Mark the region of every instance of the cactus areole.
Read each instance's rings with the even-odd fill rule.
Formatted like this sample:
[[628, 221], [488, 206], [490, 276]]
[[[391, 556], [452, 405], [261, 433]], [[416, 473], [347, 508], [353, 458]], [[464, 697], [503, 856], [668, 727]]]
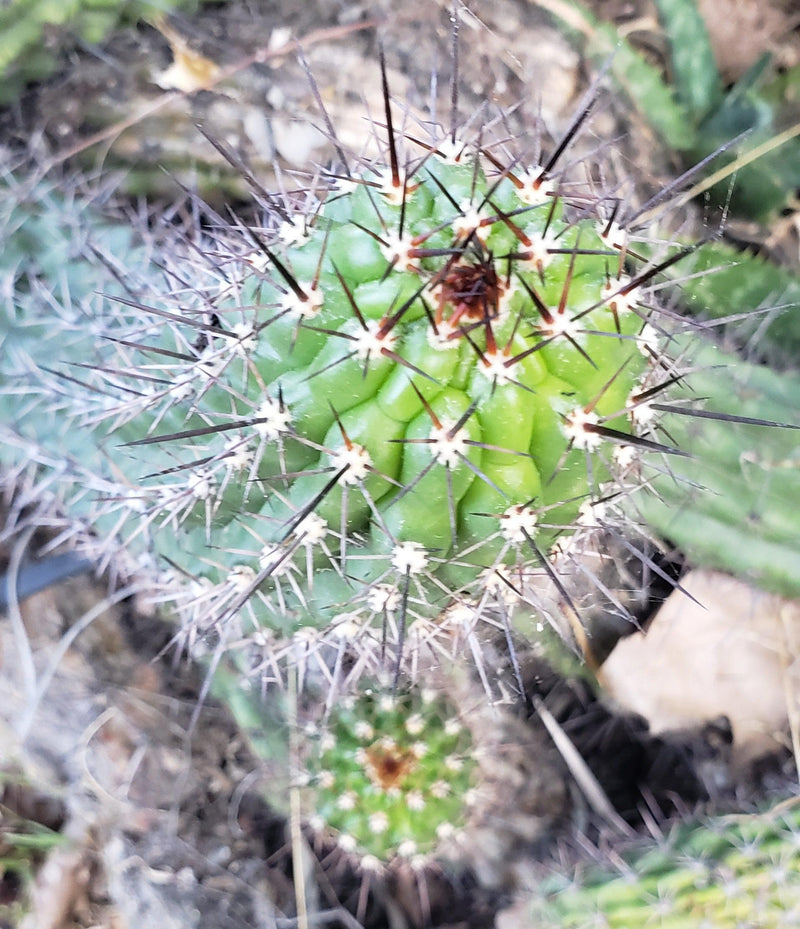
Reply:
[[474, 799], [475, 761], [469, 732], [440, 695], [430, 691], [397, 694], [367, 691], [356, 697], [346, 697], [338, 702], [329, 728], [322, 733], [317, 752], [310, 764], [314, 802], [313, 826], [334, 831], [341, 847], [384, 862], [397, 854], [417, 862], [454, 839], [467, 818], [469, 805]]
[[275, 198], [280, 221], [264, 230], [241, 230], [239, 243], [222, 265], [224, 284], [193, 311], [151, 307], [161, 333], [136, 372], [138, 397], [117, 408], [114, 436], [127, 444], [120, 463], [135, 485], [121, 505], [136, 512], [136, 526], [183, 576], [195, 578], [192, 606], [217, 619], [248, 611], [255, 623], [283, 634], [311, 624], [323, 628], [343, 613], [373, 617], [436, 615], [455, 599], [520, 590], [527, 570], [545, 570], [550, 547], [599, 501], [618, 493], [635, 450], [667, 450], [655, 438], [650, 399], [673, 375], [658, 350], [647, 283], [682, 253], [648, 264], [631, 255], [613, 205], [590, 194], [565, 194], [553, 167], [571, 133], [546, 165], [530, 167], [451, 134], [426, 143], [395, 135], [386, 91], [388, 164], [366, 163], [329, 179], [321, 195], [305, 193], [296, 209]]

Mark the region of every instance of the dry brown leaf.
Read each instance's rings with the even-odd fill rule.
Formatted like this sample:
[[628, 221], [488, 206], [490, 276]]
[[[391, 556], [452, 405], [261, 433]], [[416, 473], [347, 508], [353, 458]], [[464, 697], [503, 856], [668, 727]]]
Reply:
[[743, 75], [765, 51], [772, 53], [780, 65], [786, 66], [798, 63], [800, 52], [800, 40], [792, 42], [790, 33], [800, 22], [800, 16], [796, 8], [792, 14], [789, 3], [767, 2], [760, 0], [698, 0], [699, 9], [709, 31], [712, 46], [718, 66], [726, 82], [733, 82]]
[[199, 90], [208, 89], [216, 83], [220, 77], [221, 69], [215, 62], [190, 48], [185, 39], [167, 24], [163, 18], [158, 18], [152, 23], [169, 42], [173, 56], [173, 62], [168, 68], [157, 75], [156, 84], [165, 89], [176, 89], [186, 93], [191, 93]]
[[676, 590], [657, 614], [646, 635], [636, 635], [620, 643], [603, 666], [603, 676], [610, 692], [623, 706], [646, 717], [656, 732], [695, 725], [725, 714], [733, 726], [735, 759], [743, 763], [786, 742], [789, 725], [800, 713], [800, 601], [790, 601], [759, 591], [736, 579], [720, 573], [696, 570], [688, 574], [681, 584], [700, 604]]

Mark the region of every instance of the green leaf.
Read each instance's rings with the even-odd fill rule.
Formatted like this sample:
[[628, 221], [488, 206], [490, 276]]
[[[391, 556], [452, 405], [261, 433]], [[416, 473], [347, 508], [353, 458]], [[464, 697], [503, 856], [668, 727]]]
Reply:
[[[770, 98], [762, 88], [770, 57], [764, 56], [740, 80], [726, 96], [717, 110], [711, 113], [699, 126], [696, 145], [690, 155], [698, 161], [736, 136], [746, 132], [747, 136], [739, 145], [725, 153], [722, 163], [732, 163], [737, 156], [747, 153], [774, 136], [778, 122], [785, 122], [782, 103]], [[800, 186], [800, 141], [794, 139], [737, 171], [732, 191], [731, 206], [734, 211], [763, 222], [784, 206], [791, 191]], [[726, 202], [731, 189], [730, 180], [726, 179], [711, 189], [711, 196], [719, 203]]]
[[[680, 263], [664, 273], [680, 282], [684, 301], [692, 312], [700, 318], [717, 319], [745, 314], [749, 316], [748, 326], [755, 327], [759, 341], [758, 349], [773, 360], [800, 368], [800, 276], [759, 256], [744, 252], [724, 243], [712, 242], [703, 245]], [[753, 329], [746, 331], [737, 323], [732, 323], [733, 334], [741, 340], [753, 334]], [[759, 308], [773, 308], [768, 314], [754, 313]]]
[[578, 30], [586, 39], [586, 54], [600, 62], [610, 61], [609, 69], [619, 87], [669, 147], [678, 151], [685, 151], [695, 144], [694, 130], [684, 106], [676, 100], [674, 91], [665, 81], [660, 70], [652, 65], [621, 36], [614, 26], [600, 21], [578, 2], [566, 2], [563, 7], [576, 14], [568, 20], [561, 17], [569, 32], [575, 35], [576, 17], [583, 21]]
[[660, 20], [670, 43], [671, 61], [675, 87], [678, 99], [686, 108], [695, 124], [719, 105], [723, 97], [721, 81], [714, 57], [707, 28], [694, 0], [656, 0]]

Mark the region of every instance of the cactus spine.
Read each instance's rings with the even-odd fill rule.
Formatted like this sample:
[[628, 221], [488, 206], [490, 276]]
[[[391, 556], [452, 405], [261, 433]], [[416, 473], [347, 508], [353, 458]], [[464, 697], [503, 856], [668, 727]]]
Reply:
[[629, 854], [617, 875], [600, 866], [569, 879], [561, 875], [549, 880], [550, 903], [534, 904], [530, 915], [540, 927], [567, 929], [602, 926], [612, 929], [637, 929], [645, 926], [672, 927], [693, 926], [720, 929], [755, 925], [769, 929], [795, 924], [800, 913], [800, 881], [797, 874], [800, 861], [800, 837], [797, 810], [789, 809], [784, 812], [728, 816], [682, 825], [667, 836], [659, 846], [637, 855]]

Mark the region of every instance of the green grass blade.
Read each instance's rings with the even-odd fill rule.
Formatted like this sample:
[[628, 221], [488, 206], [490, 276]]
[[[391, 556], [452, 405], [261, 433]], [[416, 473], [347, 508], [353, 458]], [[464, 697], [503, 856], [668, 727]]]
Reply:
[[672, 75], [678, 100], [684, 105], [695, 125], [720, 104], [723, 95], [721, 81], [712, 50], [707, 28], [694, 0], [656, 0], [659, 16], [669, 42], [672, 68]]

